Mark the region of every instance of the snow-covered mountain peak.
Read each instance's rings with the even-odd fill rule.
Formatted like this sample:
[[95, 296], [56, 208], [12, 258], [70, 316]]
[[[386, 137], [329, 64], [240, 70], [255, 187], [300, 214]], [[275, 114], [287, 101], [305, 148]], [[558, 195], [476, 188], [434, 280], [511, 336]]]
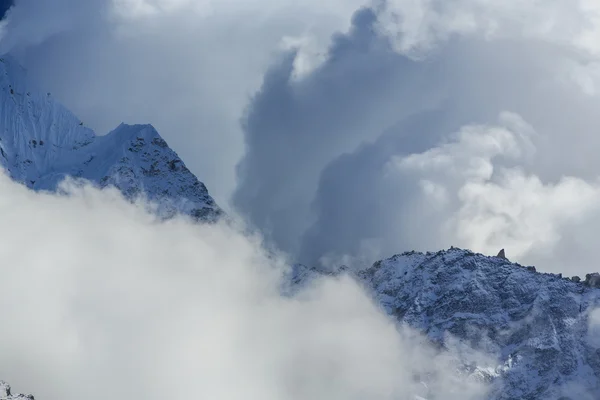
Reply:
[[197, 219], [213, 221], [223, 213], [209, 195], [205, 186], [188, 170], [183, 162], [151, 125], [129, 125], [122, 123], [115, 130], [104, 136], [98, 136], [50, 94], [40, 91], [29, 80], [26, 72], [12, 56], [5, 55], [0, 58], [0, 165], [6, 169], [12, 178], [36, 190], [55, 190], [59, 182], [68, 176], [86, 179], [102, 187], [112, 185], [118, 188], [130, 199], [142, 194], [159, 205], [158, 212], [167, 217], [179, 211], [190, 215]]
[[[456, 248], [428, 253], [407, 252], [377, 262], [365, 269], [351, 274], [373, 295], [385, 312], [402, 324], [406, 324], [424, 333], [431, 342], [443, 349], [449, 345], [450, 337], [498, 360], [496, 367], [485, 374], [491, 385], [490, 399], [598, 399], [600, 391], [600, 349], [595, 341], [589, 341], [591, 332], [600, 328], [589, 318], [600, 306], [600, 292], [592, 278], [581, 282], [556, 274], [536, 272], [535, 268], [523, 266], [497, 256], [487, 256]], [[301, 286], [323, 274], [316, 269], [297, 265], [293, 269], [292, 282]], [[481, 375], [481, 370], [476, 368], [472, 371]]]
[[0, 56], [0, 164], [8, 169], [13, 178], [25, 182], [48, 171], [54, 163], [63, 157], [65, 153], [91, 143], [95, 136], [93, 131], [83, 126], [80, 120], [52, 97], [49, 93], [42, 93], [30, 83], [25, 70], [9, 55]]

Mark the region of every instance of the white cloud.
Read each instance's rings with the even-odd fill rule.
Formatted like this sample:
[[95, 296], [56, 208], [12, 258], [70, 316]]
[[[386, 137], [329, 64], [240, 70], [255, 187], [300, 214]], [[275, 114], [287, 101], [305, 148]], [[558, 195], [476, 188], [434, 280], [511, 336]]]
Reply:
[[0, 52], [12, 50], [40, 82], [88, 125], [102, 135], [122, 123], [152, 123], [206, 185], [219, 203], [226, 208], [231, 193], [236, 183], [234, 167], [244, 152], [244, 139], [239, 124], [250, 97], [259, 88], [262, 76], [289, 37], [303, 44], [297, 70], [301, 74], [318, 65], [318, 53], [327, 48], [333, 32], [347, 29], [351, 15], [365, 0], [347, 0], [298, 2], [294, 0], [92, 0], [88, 1], [64, 0], [41, 4], [33, 0], [19, 0], [8, 18], [6, 33], [0, 42]]
[[[600, 215], [600, 182], [566, 176], [555, 182], [542, 182], [538, 176], [524, 172], [522, 166], [528, 164], [535, 151], [534, 143], [539, 134], [517, 115], [506, 113], [500, 116], [500, 126], [466, 126], [446, 142], [423, 153], [396, 158], [389, 168], [416, 177], [420, 184], [422, 200], [436, 203], [433, 209], [440, 213], [439, 218], [442, 224], [437, 234], [443, 243], [458, 245], [488, 254], [494, 254], [503, 247], [512, 260], [540, 265], [544, 270], [585, 275], [594, 269], [596, 248], [586, 237], [596, 224]], [[575, 248], [572, 241], [579, 241], [576, 261], [563, 255], [561, 248], [568, 238], [571, 250]]]
[[150, 2], [146, 0], [113, 0], [113, 10], [116, 15], [120, 17], [129, 18], [134, 18], [145, 17], [158, 14], [160, 10], [154, 2]]
[[[101, 134], [123, 121], [153, 123], [224, 207], [235, 185], [234, 166], [246, 149], [259, 165], [240, 200], [259, 221], [281, 225], [282, 250], [298, 247], [315, 217], [314, 235], [302, 244], [327, 264], [351, 263], [359, 255], [362, 263], [403, 250], [459, 245], [494, 255], [503, 246], [511, 260], [538, 265], [538, 269], [582, 275], [596, 268], [597, 227], [600, 222], [597, 144], [600, 33], [597, 5], [592, 1], [549, 0], [542, 2], [462, 0], [448, 1], [391, 0], [377, 9], [375, 34], [368, 13], [360, 13], [350, 33], [331, 37], [334, 31], [347, 29], [351, 14], [365, 1], [187, 0], [63, 0], [45, 4], [30, 0], [20, 0], [4, 25], [0, 48], [15, 50], [36, 77]], [[159, 225], [142, 212], [123, 203], [115, 193], [99, 193], [87, 188], [66, 197], [30, 193], [0, 178], [0, 211], [3, 215], [0, 278], [6, 285], [0, 293], [0, 313], [8, 322], [0, 334], [0, 377], [45, 399], [117, 397], [320, 398], [350, 398], [365, 391], [375, 398], [416, 388], [408, 377], [414, 370], [435, 369], [438, 361], [408, 333], [398, 335], [352, 281], [326, 281], [297, 300], [282, 300], [276, 292], [279, 276], [255, 239], [243, 238], [229, 227], [192, 227], [181, 220]], [[299, 48], [289, 77], [277, 67], [260, 94], [249, 100], [280, 49]], [[248, 105], [255, 129], [242, 132], [238, 122]], [[425, 56], [421, 63], [405, 59], [402, 54]], [[491, 119], [507, 108], [518, 114], [503, 114], [499, 123]], [[397, 55], [386, 47], [391, 36]], [[333, 39], [335, 50], [322, 54]], [[439, 394], [449, 388], [443, 377]]]
[[[225, 208], [234, 188], [248, 189], [235, 205], [284, 250], [300, 258], [310, 250], [309, 259], [347, 260], [359, 248], [366, 259], [414, 248], [436, 249], [457, 238], [466, 246], [489, 252], [507, 244], [514, 258], [553, 264], [537, 266], [543, 270], [571, 263], [565, 245], [591, 255], [592, 225], [578, 222], [595, 218], [596, 174], [600, 164], [596, 153], [599, 99], [600, 11], [595, 1], [547, 0], [543, 2], [460, 0], [392, 0], [376, 3], [373, 24], [363, 12], [347, 34], [331, 35], [348, 29], [351, 14], [369, 1], [181, 0], [61, 0], [45, 6], [31, 0], [19, 0], [10, 17], [0, 47], [15, 50], [36, 77], [101, 134], [121, 122], [152, 122]], [[520, 136], [521, 128], [509, 126], [496, 131], [476, 128], [469, 140], [458, 147], [426, 151], [439, 139], [465, 125], [492, 126], [496, 115], [506, 109], [513, 110], [542, 133], [533, 148]], [[383, 167], [395, 154], [404, 157], [412, 153], [438, 157], [437, 163], [453, 169], [455, 184], [440, 183], [431, 163], [417, 185], [392, 181]], [[278, 78], [286, 82], [265, 84], [255, 97], [265, 72], [282, 49], [298, 48], [291, 75]], [[251, 156], [246, 168], [254, 180], [236, 182], [235, 165], [245, 152]], [[448, 220], [458, 220], [459, 235], [428, 235], [443, 230]], [[246, 109], [253, 120], [255, 132], [239, 126]], [[573, 269], [580, 272], [594, 264], [582, 258]], [[424, 56], [419, 63], [408, 60], [403, 54]], [[431, 116], [414, 123], [412, 119], [431, 111]], [[398, 55], [387, 48], [390, 37]], [[582, 190], [583, 196], [571, 195], [569, 190]], [[543, 229], [528, 226], [539, 221]]]
[[380, 29], [394, 39], [397, 50], [405, 52], [422, 49], [427, 50], [454, 35], [465, 35], [480, 34], [488, 39], [509, 38], [533, 38], [575, 48], [600, 56], [600, 8], [596, 2], [589, 0], [553, 0], [526, 2], [515, 0], [453, 0], [449, 1], [433, 0], [422, 1], [408, 0], [387, 0], [382, 8], [382, 15]]
[[[357, 257], [362, 264], [394, 253], [411, 249], [434, 250], [442, 246], [458, 245], [455, 231], [451, 236], [438, 234], [459, 209], [461, 184], [448, 187], [424, 176], [417, 185], [408, 171], [397, 181], [384, 173], [390, 158], [424, 154], [428, 157], [439, 157], [437, 173], [430, 164], [427, 174], [454, 173], [469, 181], [478, 179], [498, 184], [504, 169], [522, 173], [532, 196], [536, 179], [543, 188], [557, 188], [543, 198], [578, 186], [562, 184], [564, 175], [595, 189], [598, 163], [596, 156], [599, 96], [598, 50], [581, 38], [593, 37], [599, 25], [589, 4], [550, 0], [546, 2], [400, 1], [383, 2], [372, 15], [366, 12], [358, 14], [349, 33], [337, 36], [327, 55], [299, 81], [286, 72], [287, 65], [274, 69], [251, 104], [245, 127], [247, 151], [240, 169], [240, 181], [235, 199], [237, 208], [283, 249], [304, 263], [332, 263]], [[531, 231], [509, 240], [508, 227], [495, 222], [498, 210], [490, 214], [494, 221], [479, 221], [491, 231], [475, 241], [475, 233], [461, 233], [460, 243], [484, 251], [509, 242], [519, 260], [546, 262], [537, 252], [556, 255], [550, 265], [538, 264], [538, 268], [557, 270], [561, 263], [571, 269], [569, 258], [558, 257], [571, 229], [585, 229], [582, 225], [551, 218], [552, 229], [539, 236], [545, 246], [530, 246]], [[497, 114], [510, 109], [542, 134], [530, 135], [531, 127], [513, 126], [519, 119], [498, 130], [480, 127], [494, 125]], [[455, 151], [435, 144], [458, 141], [447, 136], [465, 126], [472, 130]], [[510, 220], [542, 220], [537, 207], [523, 206]], [[588, 260], [572, 268], [579, 272], [594, 265]], [[570, 215], [564, 211], [548, 210], [544, 213]], [[292, 64], [302, 64], [303, 52]], [[421, 189], [430, 194], [424, 202]], [[547, 207], [561, 208], [556, 201]], [[503, 184], [507, 199], [509, 187]], [[394, 48], [388, 46], [392, 36]]]
[[598, 348], [600, 347], [600, 309], [596, 308], [589, 313], [588, 320], [588, 343], [592, 346]]
[[325, 279], [293, 299], [279, 296], [282, 263], [262, 252], [259, 239], [245, 237], [226, 225], [198, 226], [181, 219], [160, 223], [139, 208], [122, 201], [116, 191], [98, 191], [88, 186], [66, 187], [66, 195], [33, 193], [0, 175], [0, 261], [2, 328], [0, 332], [0, 375], [20, 391], [28, 391], [45, 400], [164, 398], [274, 399], [394, 399], [412, 392], [422, 393], [422, 383], [413, 380], [413, 374], [435, 372], [440, 378], [430, 384], [432, 391], [450, 399], [481, 399], [484, 387], [455, 376], [456, 361], [448, 355], [436, 356], [419, 335], [407, 329], [399, 331], [376, 307], [358, 285], [348, 278]]

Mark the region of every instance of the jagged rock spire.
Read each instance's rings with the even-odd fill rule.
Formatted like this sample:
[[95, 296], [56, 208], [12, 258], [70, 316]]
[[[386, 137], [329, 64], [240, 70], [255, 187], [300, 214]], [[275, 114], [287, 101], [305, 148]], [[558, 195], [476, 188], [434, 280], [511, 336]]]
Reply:
[[496, 257], [504, 259], [507, 259], [505, 255], [505, 250], [503, 249], [501, 249]]

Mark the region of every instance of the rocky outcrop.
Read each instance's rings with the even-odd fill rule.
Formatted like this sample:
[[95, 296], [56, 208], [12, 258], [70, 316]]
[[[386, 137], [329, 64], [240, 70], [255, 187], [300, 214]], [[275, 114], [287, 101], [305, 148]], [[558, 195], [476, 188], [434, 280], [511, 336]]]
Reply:
[[591, 274], [586, 274], [586, 278], [584, 282], [584, 284], [590, 287], [595, 288], [600, 288], [600, 274], [598, 273], [589, 273]]
[[505, 250], [503, 249], [501, 249], [497, 255], [496, 257], [503, 259], [507, 259], [505, 254]]
[[34, 400], [34, 396], [30, 394], [27, 395], [23, 394], [12, 394], [10, 385], [3, 381], [0, 381], [0, 399], [5, 400]]
[[84, 179], [102, 188], [109, 186], [117, 187], [130, 201], [144, 196], [157, 206], [154, 211], [167, 218], [177, 213], [184, 213], [199, 221], [215, 221], [224, 214], [209, 194], [207, 188], [188, 169], [185, 164], [151, 125], [121, 125], [107, 135], [98, 136], [49, 94], [39, 91], [29, 83], [24, 69], [11, 56], [4, 56], [0, 61], [0, 169], [6, 170], [11, 177], [34, 190], [56, 191], [59, 183], [67, 177]]
[[[495, 368], [466, 368], [462, 373], [483, 375], [490, 385], [489, 400], [528, 399], [557, 399], [561, 396], [574, 399], [596, 399], [600, 390], [600, 350], [587, 340], [590, 329], [590, 313], [600, 307], [600, 290], [595, 289], [598, 275], [590, 274], [587, 284], [577, 283], [558, 274], [541, 273], [497, 257], [490, 257], [457, 248], [433, 253], [409, 252], [376, 262], [372, 266], [353, 275], [373, 296], [385, 311], [401, 324], [406, 324], [424, 333], [441, 350], [450, 344], [449, 339], [456, 340], [495, 359]], [[319, 271], [314, 269], [300, 269], [304, 277], [299, 284], [319, 276]]]

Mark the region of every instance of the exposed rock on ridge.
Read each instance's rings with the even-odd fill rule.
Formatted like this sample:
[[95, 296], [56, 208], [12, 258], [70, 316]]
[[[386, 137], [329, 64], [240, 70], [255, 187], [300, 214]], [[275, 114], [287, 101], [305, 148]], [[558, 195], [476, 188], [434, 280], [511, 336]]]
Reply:
[[0, 399], [5, 400], [34, 400], [34, 396], [29, 394], [30, 395], [18, 394], [12, 394], [10, 385], [3, 381], [0, 381]]
[[98, 136], [48, 93], [42, 93], [29, 83], [24, 69], [8, 54], [0, 58], [0, 165], [16, 180], [35, 190], [56, 190], [59, 182], [68, 176], [89, 180], [100, 187], [115, 186], [130, 200], [143, 195], [158, 204], [158, 214], [168, 217], [180, 211], [202, 221], [214, 221], [223, 213], [208, 193], [206, 188], [187, 168], [183, 162], [151, 125], [121, 125], [107, 135]]
[[[370, 267], [353, 275], [374, 297], [387, 313], [397, 320], [421, 331], [435, 344], [443, 348], [447, 345], [448, 334], [497, 359], [497, 368], [486, 373], [491, 386], [490, 399], [600, 399], [600, 348], [597, 341], [590, 340], [592, 320], [589, 316], [600, 307], [600, 290], [573, 281], [558, 274], [540, 273], [498, 257], [490, 257], [457, 248], [435, 253], [409, 252], [376, 262]], [[300, 287], [321, 274], [318, 270], [297, 266], [293, 277]]]

